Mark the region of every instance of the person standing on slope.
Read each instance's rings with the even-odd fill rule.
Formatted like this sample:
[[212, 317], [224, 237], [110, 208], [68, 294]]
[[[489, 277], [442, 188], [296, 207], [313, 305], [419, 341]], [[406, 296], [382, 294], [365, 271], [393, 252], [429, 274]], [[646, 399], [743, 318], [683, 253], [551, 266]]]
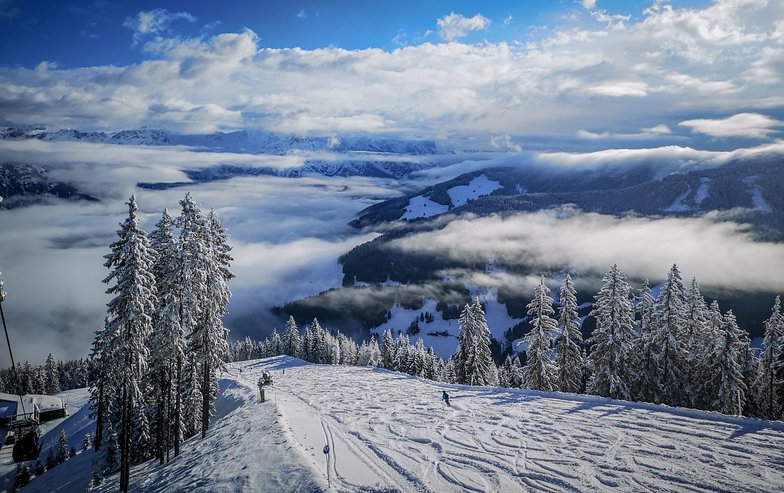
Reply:
[[446, 404], [447, 405], [451, 407], [451, 405], [449, 401], [449, 396], [447, 392], [445, 391], [443, 391], [442, 395], [442, 399]]

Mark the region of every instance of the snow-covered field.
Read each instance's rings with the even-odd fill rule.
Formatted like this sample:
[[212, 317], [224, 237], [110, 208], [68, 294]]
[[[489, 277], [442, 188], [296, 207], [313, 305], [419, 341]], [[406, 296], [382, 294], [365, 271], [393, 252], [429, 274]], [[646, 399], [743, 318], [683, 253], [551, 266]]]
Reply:
[[[196, 437], [183, 444], [183, 454], [164, 467], [152, 461], [132, 469], [131, 491], [202, 491], [333, 491], [348, 492], [371, 491], [674, 491], [775, 492], [784, 490], [784, 423], [738, 418], [712, 413], [567, 394], [440, 384], [380, 369], [315, 365], [286, 357], [235, 363], [221, 381], [217, 416], [206, 439]], [[56, 487], [67, 477], [89, 467], [89, 454], [82, 454], [32, 482], [24, 491], [76, 491]], [[258, 403], [255, 384], [263, 370], [272, 372], [275, 388], [267, 390], [267, 403]], [[439, 400], [443, 389], [450, 393], [453, 407], [447, 407]], [[116, 484], [112, 481], [98, 491], [114, 491]], [[326, 443], [331, 447], [328, 456], [322, 452]]]

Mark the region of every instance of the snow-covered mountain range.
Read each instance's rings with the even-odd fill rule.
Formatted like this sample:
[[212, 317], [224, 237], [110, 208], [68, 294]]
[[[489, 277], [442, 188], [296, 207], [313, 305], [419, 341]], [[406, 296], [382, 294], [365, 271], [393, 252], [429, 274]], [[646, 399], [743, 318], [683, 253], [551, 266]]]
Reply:
[[144, 129], [123, 130], [115, 132], [85, 132], [73, 129], [48, 130], [45, 126], [12, 126], [0, 128], [0, 138], [27, 139], [37, 139], [45, 141], [76, 141], [105, 144], [158, 146], [163, 145], [180, 145], [220, 152], [283, 155], [295, 151], [330, 151], [339, 153], [358, 152], [416, 155], [435, 155], [439, 150], [435, 142], [431, 140], [413, 140], [381, 137], [331, 136], [319, 136], [313, 137], [282, 134], [260, 130], [242, 130], [225, 133], [186, 135], [175, 134], [159, 129]]
[[[378, 368], [314, 365], [287, 356], [235, 363], [220, 378], [217, 414], [205, 438], [193, 437], [182, 445], [183, 454], [163, 466], [152, 460], [131, 470], [131, 490], [136, 492], [215, 491], [291, 492], [296, 491], [385, 492], [621, 491], [774, 492], [784, 489], [784, 427], [782, 423], [658, 405], [620, 401], [593, 396], [503, 388], [461, 386], [433, 382]], [[76, 493], [87, 489], [93, 452], [88, 449], [35, 479], [22, 491]], [[44, 437], [45, 444], [63, 429], [77, 449], [88, 427], [84, 427], [85, 408], [71, 408], [71, 415]], [[266, 391], [267, 402], [259, 403], [256, 383], [264, 370], [271, 373], [274, 385]], [[112, 475], [97, 491], [116, 491], [117, 477]], [[447, 407], [439, 400], [443, 390], [450, 394], [453, 407]]]

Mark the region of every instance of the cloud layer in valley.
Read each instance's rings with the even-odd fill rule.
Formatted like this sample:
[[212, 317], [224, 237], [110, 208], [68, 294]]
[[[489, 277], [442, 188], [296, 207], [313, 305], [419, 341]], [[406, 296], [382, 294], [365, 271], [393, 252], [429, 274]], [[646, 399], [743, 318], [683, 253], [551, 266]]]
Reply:
[[411, 251], [439, 252], [464, 261], [485, 263], [497, 261], [512, 265], [537, 266], [544, 271], [564, 268], [579, 274], [597, 275], [606, 272], [612, 264], [617, 264], [628, 274], [636, 278], [660, 279], [673, 263], [677, 263], [686, 276], [695, 276], [705, 286], [747, 290], [774, 291], [781, 288], [781, 280], [784, 275], [784, 244], [756, 242], [746, 226], [727, 221], [718, 222], [711, 214], [701, 218], [669, 218], [617, 217], [563, 209], [558, 211], [520, 214], [508, 217], [472, 217], [455, 220], [440, 230], [412, 235], [392, 242], [391, 247]]

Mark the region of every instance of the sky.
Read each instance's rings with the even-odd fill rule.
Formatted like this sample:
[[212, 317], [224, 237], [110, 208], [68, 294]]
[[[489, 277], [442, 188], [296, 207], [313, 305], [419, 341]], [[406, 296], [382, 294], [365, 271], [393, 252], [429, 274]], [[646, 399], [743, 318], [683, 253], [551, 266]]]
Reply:
[[[781, 0], [608, 1], [588, 0], [481, 2], [413, 1], [383, 2], [313, 1], [152, 2], [0, 0], [0, 124], [105, 131], [150, 127], [184, 135], [252, 129], [315, 136], [373, 135], [436, 140], [446, 166], [429, 169], [418, 184], [376, 179], [250, 177], [163, 191], [137, 189], [136, 182], [186, 181], [182, 170], [227, 163], [264, 167], [286, 167], [317, 155], [262, 156], [200, 152], [180, 146], [154, 147], [0, 139], [0, 161], [47, 165], [50, 174], [102, 199], [97, 203], [42, 205], [0, 211], [0, 268], [10, 297], [3, 307], [21, 336], [16, 343], [21, 359], [42, 362], [52, 347], [57, 357], [84, 357], [105, 313], [103, 257], [126, 210], [124, 202], [136, 192], [148, 232], [164, 207], [176, 214], [180, 197], [189, 190], [205, 209], [214, 208], [232, 235], [236, 272], [229, 324], [235, 336], [249, 335], [252, 324], [270, 330], [261, 309], [341, 285], [338, 256], [375, 235], [346, 226], [362, 208], [408, 190], [494, 164], [532, 163], [584, 167], [632, 162], [660, 163], [665, 173], [698, 163], [717, 165], [750, 155], [784, 154], [784, 4]], [[579, 215], [553, 222], [549, 216], [533, 214], [512, 218], [466, 219], [436, 235], [410, 238], [400, 249], [455, 245], [454, 237], [476, 228], [486, 229], [490, 243], [476, 242], [450, 251], [457, 259], [479, 250], [502, 256], [530, 246], [544, 265], [580, 255], [585, 268], [604, 273], [613, 261], [637, 276], [661, 277], [677, 261], [684, 272], [722, 287], [739, 282], [774, 289], [781, 278], [782, 245], [758, 243], [741, 225], [712, 219], [627, 219]], [[648, 237], [667, 238], [643, 259], [622, 244]], [[594, 235], [562, 251], [552, 246], [587, 227]], [[617, 238], [612, 249], [595, 253], [590, 238]], [[748, 272], [734, 274], [726, 268], [738, 259], [740, 251]], [[515, 233], [527, 228], [541, 233], [538, 239]]]
[[598, 149], [612, 146], [641, 147], [667, 144], [724, 150], [781, 137], [784, 101], [781, 91], [784, 54], [784, 4], [778, 0], [642, 1], [562, 0], [558, 2], [453, 2], [431, 1], [372, 2], [323, 1], [302, 3], [233, 1], [228, 7], [217, 2], [56, 2], [0, 0], [0, 42], [13, 48], [0, 52], [0, 109], [6, 123], [31, 123], [88, 130], [107, 130], [145, 126], [191, 134], [251, 128], [272, 129], [295, 134], [376, 133], [439, 138], [463, 147], [502, 142], [533, 149]]

